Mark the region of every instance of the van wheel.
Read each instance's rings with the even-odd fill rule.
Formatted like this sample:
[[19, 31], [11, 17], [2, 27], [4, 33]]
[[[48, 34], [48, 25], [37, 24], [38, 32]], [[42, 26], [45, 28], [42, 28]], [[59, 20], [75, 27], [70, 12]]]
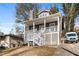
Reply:
[[73, 43], [72, 41], [71, 43]]
[[68, 43], [68, 41], [65, 41], [65, 43]]
[[78, 41], [75, 42], [78, 43]]

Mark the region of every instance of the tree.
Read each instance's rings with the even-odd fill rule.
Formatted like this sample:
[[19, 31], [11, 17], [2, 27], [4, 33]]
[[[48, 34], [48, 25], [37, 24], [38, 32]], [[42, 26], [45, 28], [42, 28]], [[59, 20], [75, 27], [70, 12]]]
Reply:
[[16, 32], [20, 34], [21, 33], [23, 33], [23, 31], [22, 27], [18, 26], [21, 24], [23, 24], [23, 21], [28, 20], [30, 16], [30, 10], [33, 10], [33, 18], [37, 18], [38, 17], [37, 13], [38, 15], [38, 8], [39, 10], [38, 4], [32, 3], [19, 3], [21, 4], [17, 4], [16, 11], [16, 23], [20, 24], [18, 25], [16, 25]]
[[23, 37], [23, 33], [24, 31], [23, 32], [23, 28], [24, 30], [23, 25], [19, 24], [16, 24], [15, 28], [16, 30], [16, 34], [19, 36]]
[[37, 17], [38, 9], [39, 9], [37, 4], [29, 3], [20, 3], [22, 4], [17, 4], [16, 11], [17, 9], [16, 14], [16, 19], [17, 17], [16, 21], [19, 20], [21, 20], [19, 22], [24, 20], [29, 19], [30, 10], [33, 10], [34, 11], [33, 15], [34, 13], [34, 17]]
[[64, 3], [63, 5], [63, 9], [65, 16], [64, 15], [63, 19], [65, 23], [65, 25], [64, 32], [73, 31], [75, 30], [73, 30], [74, 28], [74, 18], [75, 18], [77, 14], [76, 14], [78, 10], [77, 8], [79, 8], [78, 4], [70, 3], [66, 4], [68, 3]]
[[56, 5], [53, 7], [51, 7], [50, 12], [50, 14], [54, 14], [60, 11], [58, 9], [56, 6]]

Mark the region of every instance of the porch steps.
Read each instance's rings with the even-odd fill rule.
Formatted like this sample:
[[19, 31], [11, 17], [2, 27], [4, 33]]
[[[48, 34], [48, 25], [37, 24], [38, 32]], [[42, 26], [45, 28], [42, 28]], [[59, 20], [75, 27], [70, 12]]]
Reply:
[[41, 38], [41, 34], [34, 33], [36, 34], [33, 35], [35, 35], [34, 39], [35, 37], [34, 42], [40, 46], [43, 45], [43, 40], [44, 40], [42, 36]]

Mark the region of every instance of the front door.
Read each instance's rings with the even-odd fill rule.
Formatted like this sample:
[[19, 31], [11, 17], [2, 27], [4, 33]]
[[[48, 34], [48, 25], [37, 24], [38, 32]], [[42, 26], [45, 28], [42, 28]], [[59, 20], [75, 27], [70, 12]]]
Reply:
[[39, 25], [39, 29], [43, 29], [44, 27], [44, 25]]

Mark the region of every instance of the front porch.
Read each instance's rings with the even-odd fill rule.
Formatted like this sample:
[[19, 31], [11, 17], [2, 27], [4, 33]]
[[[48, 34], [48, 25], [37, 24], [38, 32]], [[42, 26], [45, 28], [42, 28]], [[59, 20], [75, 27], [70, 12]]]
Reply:
[[24, 39], [28, 44], [29, 47], [30, 45], [30, 41], [34, 42], [33, 43], [33, 46], [35, 46], [35, 44], [40, 45], [38, 46], [49, 45], [59, 45], [60, 43], [60, 37], [61, 25], [62, 19], [61, 21], [61, 16], [58, 12], [58, 14], [51, 15], [47, 17], [34, 19], [35, 20], [30, 20], [25, 22], [26, 26], [25, 24], [25, 29], [23, 30], [25, 30], [24, 34], [25, 32]]

